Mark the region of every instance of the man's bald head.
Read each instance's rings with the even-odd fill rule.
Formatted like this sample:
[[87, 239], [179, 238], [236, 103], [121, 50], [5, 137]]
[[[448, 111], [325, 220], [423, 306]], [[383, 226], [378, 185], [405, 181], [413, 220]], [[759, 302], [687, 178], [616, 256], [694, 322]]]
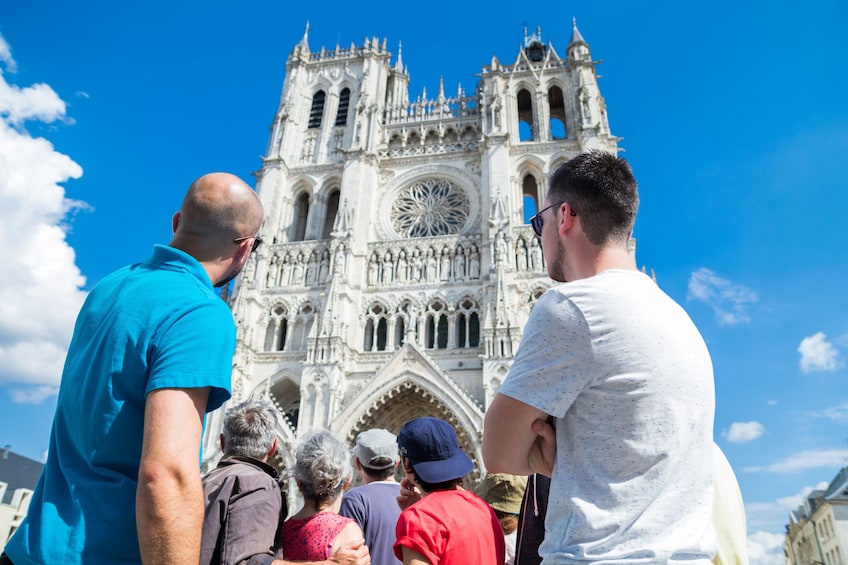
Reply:
[[210, 173], [200, 177], [191, 184], [182, 203], [174, 231], [173, 245], [188, 252], [201, 261], [216, 258], [229, 253], [233, 245], [233, 239], [257, 235], [263, 220], [263, 211], [261, 203], [253, 190], [239, 178], [229, 173]]

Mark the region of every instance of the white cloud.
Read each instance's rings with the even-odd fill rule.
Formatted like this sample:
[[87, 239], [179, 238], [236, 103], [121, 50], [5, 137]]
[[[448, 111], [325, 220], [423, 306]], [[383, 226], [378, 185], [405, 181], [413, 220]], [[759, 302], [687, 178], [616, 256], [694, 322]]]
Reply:
[[713, 309], [721, 325], [734, 325], [750, 322], [750, 317], [747, 311], [748, 306], [759, 301], [756, 293], [744, 286], [736, 284], [715, 274], [711, 269], [701, 268], [691, 274], [689, 281], [687, 299], [696, 300], [706, 303]]
[[788, 521], [790, 512], [796, 509], [813, 490], [827, 488], [828, 482], [821, 482], [815, 486], [806, 486], [800, 489], [797, 493], [768, 502], [746, 502], [745, 506], [747, 526], [749, 531], [766, 531], [779, 532], [783, 530]]
[[808, 469], [821, 468], [840, 468], [848, 462], [848, 449], [826, 449], [824, 450], [809, 450], [798, 453], [770, 465], [746, 467], [745, 472], [761, 472], [766, 471], [781, 474], [786, 474]]
[[778, 403], [778, 401], [773, 399], [771, 399], [767, 401], [767, 405], [770, 406], [776, 406]]
[[838, 423], [848, 422], [848, 403], [843, 403], [845, 404], [829, 407], [822, 410], [811, 412], [811, 415], [815, 417], [825, 418]]
[[812, 336], [804, 338], [801, 342], [797, 350], [801, 354], [800, 367], [803, 373], [807, 373], [815, 371], [834, 371], [840, 368], [844, 365], [839, 357], [839, 353], [832, 343], [828, 342], [826, 336], [823, 332], [818, 332]]
[[[85, 280], [75, 263], [74, 251], [67, 242], [64, 223], [70, 212], [86, 205], [66, 198], [62, 183], [82, 175], [81, 167], [67, 156], [56, 151], [50, 142], [42, 138], [34, 138], [21, 126], [24, 120], [37, 120], [48, 123], [64, 118], [65, 105], [47, 84], [23, 89], [9, 84], [0, 72], [0, 230], [0, 247], [3, 251], [4, 276], [0, 291], [0, 385], [6, 386], [16, 402], [39, 402], [54, 392], [59, 383], [64, 355], [72, 333], [74, 320], [85, 296], [82, 290]], [[14, 65], [7, 43], [3, 39], [0, 43], [0, 58], [8, 68]]]
[[758, 531], [748, 535], [748, 553], [750, 565], [775, 565], [784, 563], [784, 554], [783, 552], [785, 535], [762, 531]]
[[[10, 47], [1, 34], [0, 37], [0, 63], [3, 63], [9, 73], [16, 73], [16, 64], [12, 56]], [[0, 74], [2, 74], [1, 70]]]
[[761, 436], [765, 430], [764, 426], [758, 422], [754, 421], [748, 422], [736, 422], [732, 423], [729, 429], [724, 435], [732, 443], [746, 443], [754, 440]]

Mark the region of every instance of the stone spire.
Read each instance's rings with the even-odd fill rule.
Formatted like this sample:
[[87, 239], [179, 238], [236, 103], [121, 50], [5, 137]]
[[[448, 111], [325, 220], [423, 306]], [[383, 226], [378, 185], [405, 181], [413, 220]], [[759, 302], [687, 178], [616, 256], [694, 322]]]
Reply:
[[306, 50], [307, 51], [309, 51], [308, 38], [309, 26], [309, 22], [307, 21], [304, 32], [303, 36], [298, 46]]
[[576, 17], [573, 17], [572, 21], [573, 29], [571, 38], [569, 46], [578, 43], [584, 44], [584, 45], [588, 46], [588, 45], [577, 27], [576, 21]]
[[395, 70], [398, 72], [403, 73], [402, 52], [402, 43], [400, 40], [398, 43], [398, 54], [397, 59], [395, 65]]

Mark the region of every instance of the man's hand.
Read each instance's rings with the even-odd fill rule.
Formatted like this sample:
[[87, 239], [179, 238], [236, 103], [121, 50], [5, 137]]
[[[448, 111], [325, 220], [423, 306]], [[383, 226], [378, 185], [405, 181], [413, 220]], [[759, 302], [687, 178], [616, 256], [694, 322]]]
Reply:
[[535, 473], [538, 473], [550, 478], [552, 476], [554, 464], [556, 460], [556, 432], [552, 425], [546, 419], [537, 419], [532, 423], [531, 428], [537, 435], [537, 436], [531, 448], [528, 458], [528, 463]]
[[401, 510], [404, 510], [421, 499], [423, 495], [409, 478], [404, 478], [401, 482], [400, 493], [397, 499], [398, 504]]
[[345, 545], [339, 548], [328, 560], [332, 563], [338, 563], [344, 565], [370, 565], [371, 562], [368, 547], [364, 544], [364, 540], [359, 540]]

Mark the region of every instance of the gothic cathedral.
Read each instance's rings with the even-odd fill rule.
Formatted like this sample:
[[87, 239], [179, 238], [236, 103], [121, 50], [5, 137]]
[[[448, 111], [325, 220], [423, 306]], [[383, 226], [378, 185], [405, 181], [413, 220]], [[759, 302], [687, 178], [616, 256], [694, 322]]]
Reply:
[[[256, 186], [266, 212], [262, 234], [266, 242], [239, 278], [230, 298], [239, 333], [233, 372], [233, 403], [252, 396], [271, 399], [283, 414], [276, 466], [290, 468], [298, 437], [310, 429], [326, 427], [351, 443], [360, 430], [381, 426], [395, 433], [406, 420], [430, 414], [452, 422], [466, 451], [482, 469], [479, 445], [485, 409], [507, 374], [532, 306], [550, 285], [540, 245], [527, 221], [545, 199], [547, 174], [577, 154], [591, 148], [617, 152], [618, 137], [611, 135], [590, 49], [574, 23], [563, 55], [538, 32], [527, 35], [512, 64], [503, 64], [495, 57], [482, 70], [474, 93], [460, 88], [450, 97], [441, 83], [435, 98], [423, 92], [411, 101], [400, 46], [395, 58], [375, 37], [358, 46], [311, 52], [307, 32], [288, 57], [282, 94]], [[205, 467], [215, 466], [221, 411], [211, 414], [204, 443]]]

